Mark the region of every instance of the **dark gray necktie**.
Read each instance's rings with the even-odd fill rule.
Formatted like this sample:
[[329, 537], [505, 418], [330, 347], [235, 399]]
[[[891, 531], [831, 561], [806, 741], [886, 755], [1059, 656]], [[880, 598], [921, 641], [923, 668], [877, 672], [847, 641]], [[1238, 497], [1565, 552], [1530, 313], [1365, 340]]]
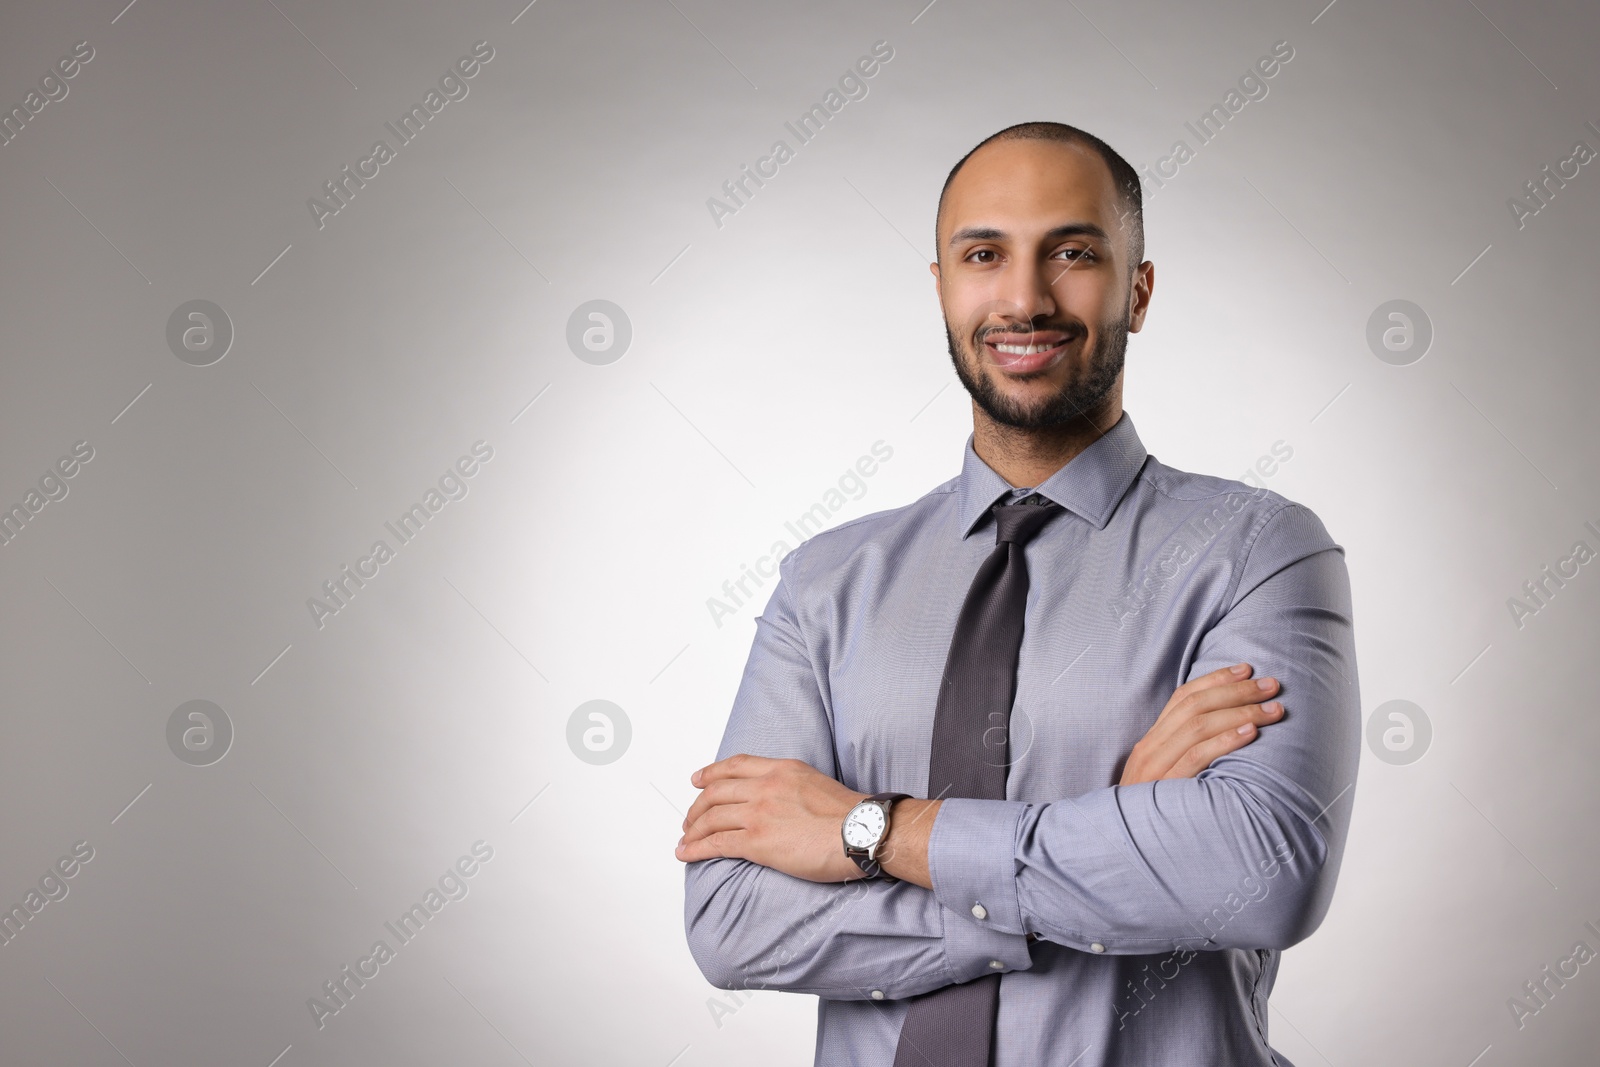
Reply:
[[[1029, 581], [1023, 547], [1063, 508], [1034, 493], [1015, 505], [997, 504], [991, 509], [996, 523], [996, 547], [980, 566], [959, 613], [936, 706], [927, 796], [1004, 799], [1009, 762], [1007, 740]], [[1001, 974], [995, 973], [913, 997], [901, 1030], [893, 1067], [986, 1067], [990, 1064]]]

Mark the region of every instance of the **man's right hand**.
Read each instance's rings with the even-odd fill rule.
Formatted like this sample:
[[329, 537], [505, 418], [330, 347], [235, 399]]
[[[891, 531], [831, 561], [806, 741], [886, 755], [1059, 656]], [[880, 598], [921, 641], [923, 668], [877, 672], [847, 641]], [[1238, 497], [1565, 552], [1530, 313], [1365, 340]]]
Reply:
[[1132, 749], [1119, 784], [1128, 785], [1155, 780], [1196, 776], [1218, 757], [1247, 745], [1255, 738], [1258, 726], [1282, 720], [1282, 704], [1275, 700], [1262, 704], [1279, 690], [1276, 678], [1252, 679], [1250, 664], [1240, 664], [1195, 678], [1177, 689], [1151, 728]]

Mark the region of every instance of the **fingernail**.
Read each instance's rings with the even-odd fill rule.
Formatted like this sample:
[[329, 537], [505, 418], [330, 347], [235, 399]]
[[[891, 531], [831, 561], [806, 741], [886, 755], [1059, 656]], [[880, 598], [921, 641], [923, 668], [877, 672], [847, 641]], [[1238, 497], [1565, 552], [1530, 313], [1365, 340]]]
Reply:
[[698, 787], [700, 783], [701, 772], [698, 770], [691, 774], [691, 783]]
[[1257, 680], [1257, 685], [1260, 690], [1266, 691], [1272, 689], [1274, 685], [1274, 680], [1270, 678], [1262, 678]]
[[1248, 664], [1241, 663], [1231, 668], [1232, 673], [1236, 676], [1242, 677], [1248, 672], [1249, 668]]
[[1246, 723], [1238, 727], [1236, 732], [1241, 735], [1249, 734], [1253, 728], [1253, 724]]
[[1270, 715], [1278, 715], [1282, 710], [1282, 704], [1274, 700], [1263, 706], [1266, 713]]

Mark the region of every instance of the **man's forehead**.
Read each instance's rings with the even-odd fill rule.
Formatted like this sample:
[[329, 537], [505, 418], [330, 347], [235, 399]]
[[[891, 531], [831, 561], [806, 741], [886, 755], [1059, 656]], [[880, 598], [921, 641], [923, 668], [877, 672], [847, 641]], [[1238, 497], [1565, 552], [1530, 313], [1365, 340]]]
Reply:
[[1049, 231], [1069, 222], [1087, 223], [1105, 232], [1114, 232], [1122, 227], [1114, 183], [1108, 167], [1098, 155], [1075, 144], [1034, 140], [996, 141], [974, 152], [949, 184], [940, 218], [941, 240], [947, 242], [955, 231], [997, 231], [1010, 237]]

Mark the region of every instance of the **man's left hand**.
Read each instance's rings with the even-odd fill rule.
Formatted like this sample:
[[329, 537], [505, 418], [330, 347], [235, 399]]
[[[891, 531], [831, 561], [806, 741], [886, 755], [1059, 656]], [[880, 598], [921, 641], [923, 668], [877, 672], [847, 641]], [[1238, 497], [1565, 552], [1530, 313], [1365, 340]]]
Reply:
[[720, 857], [745, 859], [812, 882], [841, 882], [864, 877], [859, 867], [845, 854], [841, 834], [844, 816], [868, 794], [856, 792], [798, 759], [776, 759], [740, 753], [702, 768], [691, 775], [691, 783], [703, 790], [692, 805], [683, 824], [684, 834], [674, 854], [682, 861], [691, 862]]

